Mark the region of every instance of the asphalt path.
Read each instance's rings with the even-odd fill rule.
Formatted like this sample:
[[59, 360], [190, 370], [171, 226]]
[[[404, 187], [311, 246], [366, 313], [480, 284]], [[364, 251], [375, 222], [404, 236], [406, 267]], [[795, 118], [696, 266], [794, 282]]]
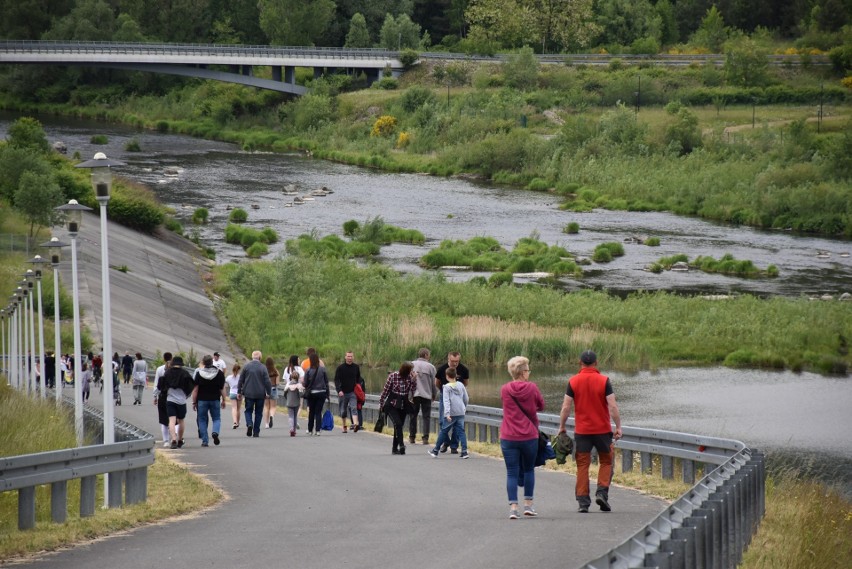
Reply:
[[[405, 456], [391, 455], [391, 437], [367, 431], [344, 434], [339, 427], [316, 438], [304, 435], [306, 420], [302, 418], [302, 432], [291, 438], [286, 427], [286, 415], [277, 414], [273, 429], [262, 429], [259, 438], [247, 437], [245, 427], [233, 430], [229, 407], [225, 412], [220, 446], [201, 447], [192, 410], [187, 417], [189, 425], [184, 449], [164, 451], [222, 488], [229, 496], [221, 504], [193, 518], [143, 527], [43, 557], [25, 564], [30, 567], [71, 569], [97, 567], [131, 569], [173, 567], [188, 568], [297, 566], [307, 568], [407, 566], [429, 568], [578, 567], [626, 539], [665, 507], [664, 501], [614, 486], [609, 493], [613, 512], [603, 514], [594, 504], [589, 514], [577, 513], [573, 492], [574, 478], [564, 473], [536, 470], [535, 504], [539, 517], [509, 520], [503, 460], [473, 454], [467, 461], [448, 453], [434, 459], [427, 455], [427, 445], [409, 445]], [[116, 416], [152, 432], [162, 444], [150, 390], [144, 391], [144, 405], [116, 407]], [[131, 390], [125, 385], [123, 399], [132, 402]]]

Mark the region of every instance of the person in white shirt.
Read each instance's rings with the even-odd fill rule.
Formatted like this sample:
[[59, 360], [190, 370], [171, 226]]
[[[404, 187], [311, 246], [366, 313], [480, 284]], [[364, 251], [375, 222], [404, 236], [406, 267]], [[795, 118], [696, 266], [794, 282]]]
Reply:
[[224, 373], [227, 374], [227, 366], [223, 359], [220, 356], [219, 352], [213, 352], [213, 365]]
[[[226, 377], [226, 382], [229, 387], [229, 398], [231, 402], [233, 423], [233, 429], [239, 428], [240, 420], [240, 409], [241, 401], [238, 396], [238, 390], [239, 378], [241, 367], [238, 363], [235, 363], [232, 369], [232, 373]], [[214, 355], [214, 366], [216, 365]]]

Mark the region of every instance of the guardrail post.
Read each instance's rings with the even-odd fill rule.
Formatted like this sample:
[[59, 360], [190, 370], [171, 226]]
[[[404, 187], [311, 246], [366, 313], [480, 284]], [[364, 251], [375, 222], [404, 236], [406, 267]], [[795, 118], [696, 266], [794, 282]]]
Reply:
[[623, 449], [621, 450], [622, 464], [622, 473], [631, 472], [633, 471], [634, 454], [632, 450]]
[[51, 484], [51, 518], [54, 523], [64, 523], [67, 518], [67, 481], [59, 481]]
[[708, 521], [711, 529], [711, 541], [708, 545], [707, 549], [710, 556], [710, 563], [706, 569], [722, 569], [723, 565], [723, 534], [724, 502], [719, 499], [711, 499], [705, 501], [701, 507], [713, 513]]
[[490, 442], [495, 444], [499, 444], [499, 428], [496, 426], [490, 426], [489, 428], [490, 438]]
[[669, 567], [672, 569], [687, 569], [685, 551], [686, 547], [686, 543], [684, 539], [675, 539], [674, 537], [661, 542], [660, 547], [660, 551], [671, 553], [669, 560]]
[[661, 460], [662, 478], [669, 480], [674, 478], [674, 461], [673, 457], [662, 455]]
[[684, 569], [696, 569], [697, 563], [697, 553], [696, 542], [698, 532], [696, 528], [687, 526], [672, 529], [672, 536], [676, 539], [684, 541]]
[[652, 454], [648, 452], [643, 451], [640, 453], [641, 461], [641, 469], [642, 473], [647, 474], [652, 473]]
[[699, 509], [695, 509], [689, 518], [684, 519], [684, 527], [695, 528], [695, 569], [709, 569], [710, 565], [710, 560], [709, 549], [712, 543], [712, 527], [710, 520], [713, 514], [709, 510]]
[[32, 529], [35, 525], [35, 487], [32, 486], [18, 489], [18, 528], [21, 530]]
[[658, 551], [650, 554], [646, 554], [644, 566], [645, 568], [664, 569], [671, 569], [671, 559], [673, 555], [671, 552], [666, 552]]
[[682, 465], [682, 478], [683, 482], [690, 484], [695, 484], [695, 461], [685, 459], [681, 461]]
[[131, 469], [126, 472], [125, 489], [125, 504], [131, 504], [141, 502], [145, 502], [147, 498], [147, 467], [142, 468]]
[[95, 510], [96, 492], [96, 476], [87, 476], [80, 479], [81, 486], [80, 493], [80, 517], [88, 517], [94, 515]]
[[122, 487], [124, 479], [124, 471], [118, 471], [116, 472], [111, 472], [108, 478], [108, 500], [110, 508], [114, 508], [121, 507], [122, 503]]

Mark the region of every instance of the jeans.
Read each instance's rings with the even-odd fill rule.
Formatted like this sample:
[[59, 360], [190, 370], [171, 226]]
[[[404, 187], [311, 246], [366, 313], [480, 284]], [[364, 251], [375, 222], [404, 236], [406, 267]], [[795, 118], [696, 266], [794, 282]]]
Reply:
[[434, 450], [438, 452], [442, 444], [448, 441], [450, 437], [450, 433], [454, 433], [454, 438], [461, 443], [462, 452], [467, 450], [467, 443], [466, 434], [464, 428], [464, 415], [459, 416], [453, 416], [449, 422], [445, 421], [445, 425], [439, 432]]
[[534, 465], [538, 450], [538, 438], [522, 441], [510, 441], [501, 439], [501, 448], [506, 466], [507, 480], [506, 484], [509, 504], [518, 504], [518, 482], [520, 473], [523, 473], [524, 489], [524, 499], [533, 500], [535, 482]]
[[[446, 421], [444, 411], [443, 398], [442, 395], [439, 399], [439, 425], [442, 430], [446, 425]], [[452, 430], [449, 435], [448, 442], [448, 446], [453, 450], [458, 449], [459, 443], [458, 439], [455, 437], [455, 433]]]
[[406, 416], [405, 412], [390, 405], [386, 405], [385, 410], [388, 419], [393, 425], [393, 437], [392, 450], [395, 451], [400, 450], [404, 451], [405, 447], [403, 435], [403, 424]]
[[309, 432], [315, 432], [319, 433], [321, 429], [321, 424], [323, 409], [326, 399], [326, 395], [325, 391], [320, 393], [309, 393], [306, 397], [308, 404], [308, 426], [307, 428]]
[[413, 412], [409, 417], [409, 439], [412, 443], [416, 439], [417, 433], [417, 419], [419, 413], [421, 416], [421, 429], [423, 442], [428, 441], [430, 431], [431, 399], [423, 397], [415, 396], [413, 399]]
[[299, 407], [288, 407], [288, 422], [289, 430], [295, 432], [298, 427], [298, 417]]
[[265, 398], [245, 398], [245, 413], [246, 427], [253, 427], [253, 436], [258, 437], [262, 421]]
[[198, 400], [197, 405], [198, 424], [201, 434], [202, 443], [208, 443], [208, 412], [212, 422], [212, 432], [219, 434], [221, 426], [221, 412], [219, 400], [208, 401], [204, 400]]
[[143, 385], [134, 385], [133, 388], [134, 396], [134, 400], [139, 402], [140, 403], [142, 402], [142, 398], [145, 386]]

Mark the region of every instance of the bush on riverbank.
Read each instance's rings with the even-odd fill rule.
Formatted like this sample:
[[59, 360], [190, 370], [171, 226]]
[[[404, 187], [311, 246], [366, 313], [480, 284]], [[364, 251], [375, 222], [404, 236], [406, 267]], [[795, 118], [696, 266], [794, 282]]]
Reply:
[[[507, 286], [493, 288], [467, 283], [447, 283], [439, 275], [402, 276], [383, 266], [360, 268], [346, 262], [308, 257], [217, 268], [217, 292], [225, 296], [221, 311], [237, 343], [244, 348], [254, 347], [273, 354], [288, 355], [306, 345], [317, 346], [321, 353], [338, 353], [355, 348], [367, 366], [390, 365], [409, 358], [424, 344], [437, 353], [460, 349], [471, 364], [503, 365], [508, 358], [519, 353], [546, 364], [563, 364], [575, 361], [577, 352], [594, 345], [604, 367], [631, 370], [668, 365], [722, 364], [733, 351], [748, 350], [772, 361], [782, 361], [784, 368], [822, 370], [819, 365], [825, 358], [849, 364], [849, 353], [842, 354], [841, 339], [852, 337], [852, 305], [848, 303], [812, 303], [804, 299], [760, 299], [745, 295], [719, 302], [664, 293], [638, 293], [621, 300], [593, 290], [567, 294], [550, 289]], [[278, 326], [283, 321], [313, 322], [309, 328]]]
[[225, 240], [227, 243], [240, 245], [246, 250], [248, 256], [256, 258], [269, 252], [267, 245], [277, 242], [278, 236], [276, 232], [268, 227], [259, 230], [246, 226], [233, 223], [228, 223], [225, 229]]

